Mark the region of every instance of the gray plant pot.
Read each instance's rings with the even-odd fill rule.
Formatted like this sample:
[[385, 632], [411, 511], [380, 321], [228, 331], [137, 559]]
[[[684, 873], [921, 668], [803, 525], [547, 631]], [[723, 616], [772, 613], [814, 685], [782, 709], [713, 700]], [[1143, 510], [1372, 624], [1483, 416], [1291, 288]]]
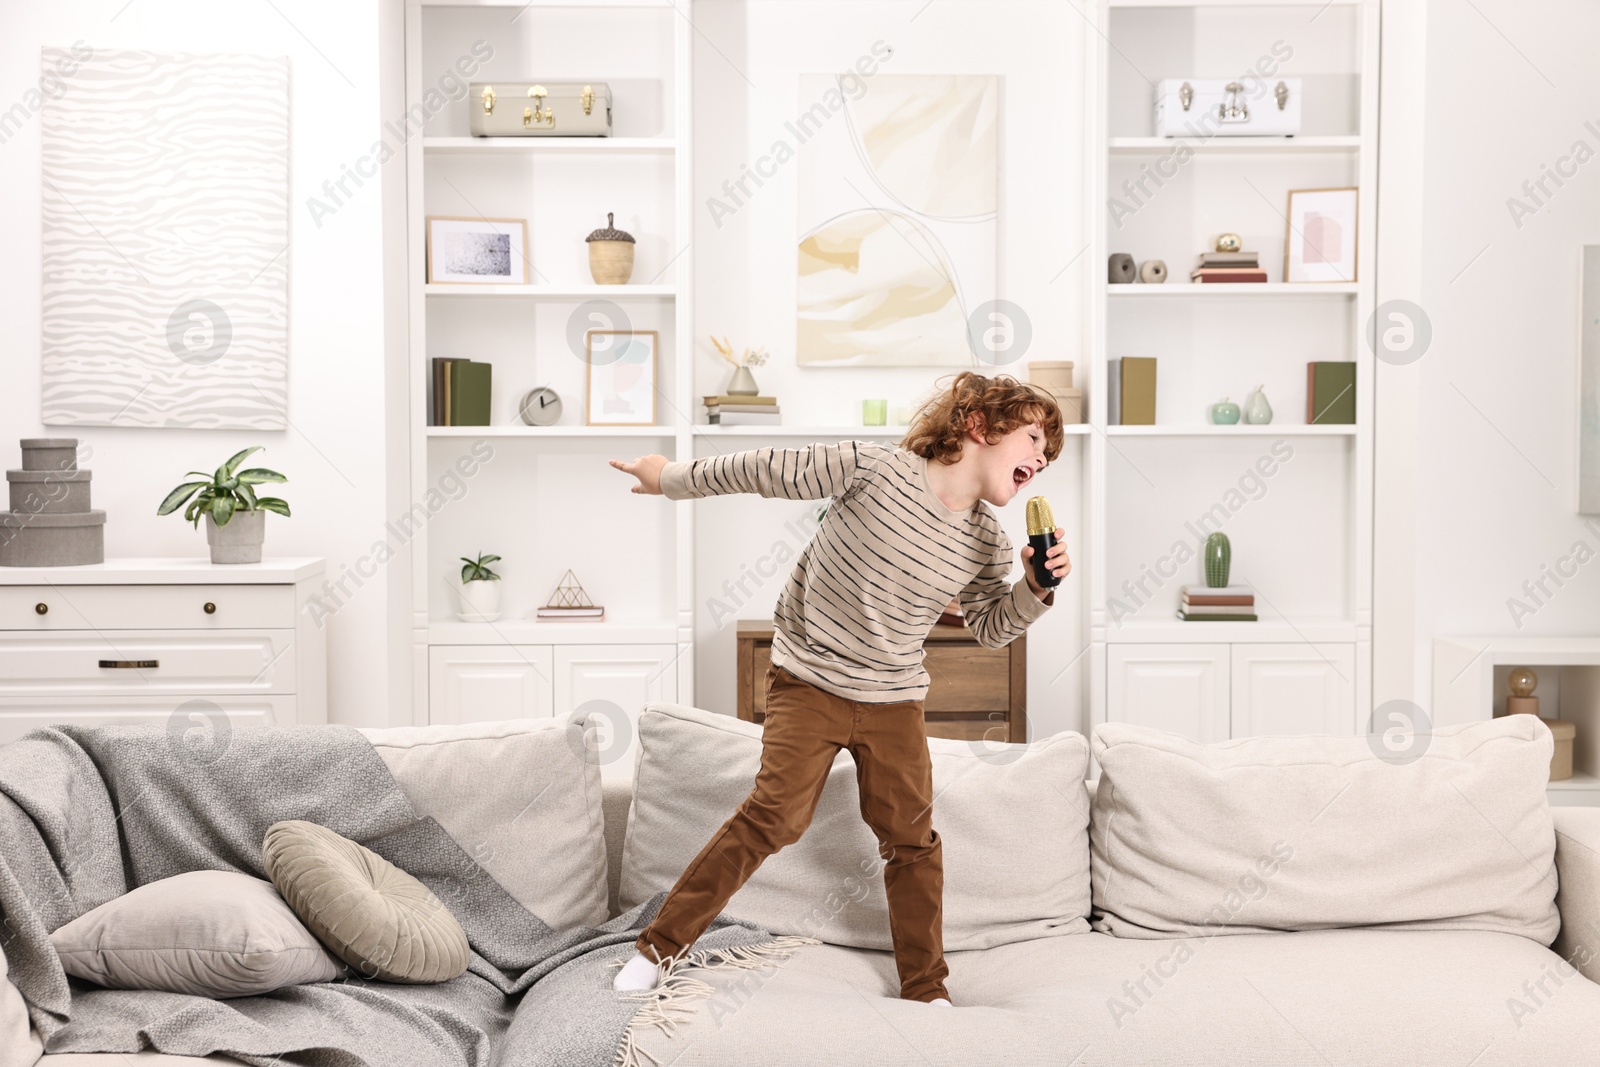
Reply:
[[264, 534], [265, 510], [235, 511], [226, 525], [219, 526], [208, 511], [205, 515], [211, 562], [215, 564], [256, 563], [261, 562]]

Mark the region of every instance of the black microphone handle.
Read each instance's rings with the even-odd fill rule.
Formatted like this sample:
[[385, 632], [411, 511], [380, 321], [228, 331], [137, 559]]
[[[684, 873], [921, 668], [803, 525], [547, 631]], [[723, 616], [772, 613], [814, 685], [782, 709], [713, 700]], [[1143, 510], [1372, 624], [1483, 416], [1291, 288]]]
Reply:
[[1036, 583], [1041, 587], [1048, 588], [1058, 587], [1061, 579], [1050, 571], [1045, 555], [1056, 542], [1053, 531], [1049, 533], [1029, 534], [1029, 544], [1034, 551], [1029, 560]]

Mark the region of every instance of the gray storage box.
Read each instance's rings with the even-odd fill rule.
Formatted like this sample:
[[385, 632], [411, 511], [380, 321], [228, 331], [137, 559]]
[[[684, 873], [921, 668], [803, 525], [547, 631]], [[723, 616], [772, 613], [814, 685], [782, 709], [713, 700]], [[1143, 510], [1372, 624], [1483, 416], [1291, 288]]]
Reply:
[[6, 472], [10, 493], [10, 508], [12, 512], [27, 515], [42, 513], [84, 513], [91, 509], [91, 470], [19, 470], [11, 469]]
[[104, 526], [106, 515], [105, 510], [91, 510], [83, 513], [47, 513], [33, 514], [0, 513], [0, 566], [19, 567], [87, 565], [104, 562]]
[[74, 438], [25, 438], [20, 441], [22, 450], [24, 470], [35, 471], [51, 470], [62, 471], [72, 471], [77, 469], [77, 452], [78, 440]]
[[467, 102], [471, 109], [470, 131], [473, 136], [611, 136], [611, 93], [605, 82], [501, 82], [472, 84]]

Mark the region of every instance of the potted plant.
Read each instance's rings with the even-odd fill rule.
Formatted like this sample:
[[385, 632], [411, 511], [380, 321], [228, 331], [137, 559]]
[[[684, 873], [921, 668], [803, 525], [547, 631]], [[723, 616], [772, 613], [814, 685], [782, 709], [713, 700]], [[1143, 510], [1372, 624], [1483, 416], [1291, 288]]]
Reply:
[[462, 621], [475, 622], [491, 622], [499, 617], [500, 576], [490, 569], [489, 564], [500, 561], [501, 557], [497, 555], [480, 553], [476, 559], [460, 557], [464, 564], [461, 573], [461, 596], [463, 608], [457, 615]]
[[169, 493], [158, 508], [158, 515], [166, 515], [185, 505], [184, 516], [197, 527], [202, 513], [206, 518], [211, 561], [215, 564], [260, 562], [264, 540], [264, 515], [270, 510], [286, 517], [290, 515], [288, 503], [276, 497], [257, 496], [253, 486], [265, 483], [285, 483], [286, 476], [266, 468], [238, 469], [240, 462], [264, 446], [254, 446], [237, 453], [210, 475], [196, 471], [186, 472], [207, 480], [182, 483]]

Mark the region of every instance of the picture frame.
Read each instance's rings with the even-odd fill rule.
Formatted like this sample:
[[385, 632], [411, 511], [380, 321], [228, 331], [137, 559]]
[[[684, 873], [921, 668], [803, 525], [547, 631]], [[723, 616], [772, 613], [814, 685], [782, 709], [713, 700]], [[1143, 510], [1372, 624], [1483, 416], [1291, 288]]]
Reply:
[[446, 216], [429, 216], [426, 220], [426, 283], [431, 284], [495, 284], [528, 285], [527, 228], [526, 219]]
[[1290, 283], [1352, 283], [1357, 281], [1358, 228], [1358, 191], [1356, 187], [1293, 190], [1289, 191], [1284, 260], [1284, 281]]
[[656, 406], [659, 354], [659, 334], [653, 330], [594, 330], [585, 332], [586, 391], [585, 404], [585, 426], [651, 426], [656, 424]]

